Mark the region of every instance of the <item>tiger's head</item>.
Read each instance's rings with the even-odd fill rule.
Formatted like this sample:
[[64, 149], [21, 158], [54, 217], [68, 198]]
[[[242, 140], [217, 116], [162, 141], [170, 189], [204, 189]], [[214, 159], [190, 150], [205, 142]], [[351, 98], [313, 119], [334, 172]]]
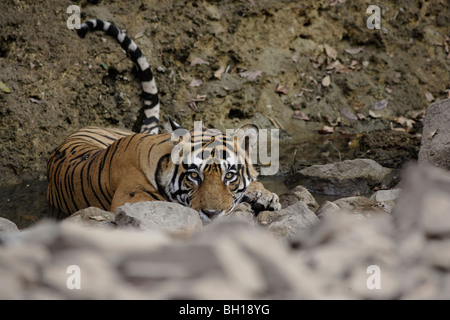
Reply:
[[170, 123], [172, 130], [172, 141], [176, 141], [171, 153], [171, 159], [166, 159], [166, 165], [169, 173], [163, 177], [165, 189], [164, 193], [170, 200], [192, 208], [198, 211], [204, 224], [215, 218], [229, 214], [242, 199], [250, 183], [255, 180], [258, 175], [250, 160], [250, 154], [252, 147], [256, 145], [258, 134], [258, 128], [254, 125], [245, 125], [231, 135], [227, 135], [215, 129], [195, 128], [191, 132], [185, 129], [170, 119]]

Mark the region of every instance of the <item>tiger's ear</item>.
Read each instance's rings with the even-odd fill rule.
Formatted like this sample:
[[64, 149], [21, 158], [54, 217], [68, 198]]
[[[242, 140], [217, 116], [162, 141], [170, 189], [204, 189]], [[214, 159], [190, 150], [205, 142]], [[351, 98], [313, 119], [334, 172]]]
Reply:
[[239, 143], [240, 148], [244, 149], [247, 156], [251, 150], [254, 146], [256, 146], [257, 141], [259, 132], [259, 130], [257, 126], [252, 124], [247, 124], [238, 129], [234, 136], [235, 139], [237, 138], [237, 141], [235, 140], [235, 143]]
[[170, 132], [176, 131], [178, 129], [184, 129], [181, 125], [176, 122], [170, 117], [169, 116]]
[[165, 125], [166, 130], [170, 135], [171, 133], [171, 141], [178, 143], [182, 141], [190, 141], [190, 136], [189, 131], [176, 122], [170, 117], [169, 116], [169, 121], [170, 122]]

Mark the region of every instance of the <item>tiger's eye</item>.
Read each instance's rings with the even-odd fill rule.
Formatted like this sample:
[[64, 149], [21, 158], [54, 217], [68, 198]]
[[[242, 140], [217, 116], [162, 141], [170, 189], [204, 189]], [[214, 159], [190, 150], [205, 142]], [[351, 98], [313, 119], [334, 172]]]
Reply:
[[225, 176], [225, 178], [229, 180], [235, 177], [235, 173], [231, 172], [228, 172]]
[[191, 178], [195, 179], [199, 178], [199, 174], [196, 172], [190, 172], [189, 174]]

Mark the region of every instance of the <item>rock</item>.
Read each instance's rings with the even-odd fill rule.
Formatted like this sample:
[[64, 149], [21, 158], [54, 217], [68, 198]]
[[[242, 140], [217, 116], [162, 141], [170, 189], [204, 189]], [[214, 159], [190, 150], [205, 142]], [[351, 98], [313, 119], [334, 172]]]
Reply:
[[253, 210], [252, 209], [250, 204], [245, 202], [242, 202], [237, 205], [233, 211], [232, 210], [231, 216], [234, 216], [239, 217], [251, 222], [255, 222], [255, 214]]
[[335, 195], [348, 196], [354, 194], [368, 194], [376, 186], [391, 187], [395, 181], [395, 175], [393, 170], [381, 166], [374, 161], [369, 159], [357, 159], [322, 165], [314, 165], [301, 170], [296, 173], [289, 179], [288, 183], [294, 182], [302, 185], [312, 192], [330, 195]]
[[428, 107], [424, 121], [421, 144], [418, 157], [418, 161], [420, 165], [428, 164], [428, 165], [440, 167], [446, 170], [450, 170], [450, 129], [449, 125], [450, 119], [450, 99], [438, 101]]
[[194, 210], [176, 203], [160, 201], [149, 201], [147, 202], [140, 202], [132, 204], [126, 204], [116, 209], [115, 223], [120, 227], [135, 227], [142, 230], [152, 230], [157, 229], [176, 233], [185, 232], [189, 233], [197, 231], [202, 228], [202, 222], [197, 211]]
[[7, 233], [18, 232], [19, 230], [16, 224], [13, 222], [5, 218], [1, 217], [0, 218], [0, 234], [3, 233]]
[[325, 201], [319, 208], [316, 212], [317, 217], [321, 220], [327, 216], [335, 214], [339, 214], [339, 213], [341, 210], [339, 206], [333, 202], [327, 201]]
[[370, 198], [371, 199], [376, 201], [378, 205], [379, 208], [390, 214], [392, 212], [396, 205], [396, 201], [399, 195], [401, 190], [397, 188], [398, 189], [384, 190], [380, 190], [374, 193]]
[[384, 190], [380, 190], [374, 193], [370, 198], [378, 202], [382, 202], [380, 203], [391, 201], [395, 201], [397, 200], [400, 193], [401, 189], [397, 188], [397, 189]]
[[318, 203], [316, 201], [312, 195], [304, 186], [298, 185], [287, 193], [280, 195], [279, 197], [282, 208], [285, 208], [296, 203], [296, 202], [301, 201], [307, 204], [308, 208], [315, 213], [319, 207]]
[[113, 228], [116, 226], [114, 221], [116, 216], [112, 213], [95, 207], [88, 207], [90, 208], [83, 209], [73, 214], [64, 220], [67, 222], [79, 223], [85, 226], [87, 226]]
[[256, 217], [260, 224], [267, 225], [268, 230], [277, 235], [275, 236], [289, 238], [293, 236], [300, 230], [309, 228], [318, 222], [319, 220], [316, 215], [312, 212], [304, 202], [298, 201], [296, 204], [277, 211], [263, 211]]
[[422, 165], [409, 165], [403, 173], [401, 182], [402, 190], [400, 193], [397, 205], [392, 214], [400, 232], [409, 236], [413, 230], [431, 237], [450, 237], [450, 173], [438, 168], [429, 167]]
[[378, 206], [378, 202], [374, 200], [359, 196], [355, 197], [348, 197], [339, 199], [333, 202], [340, 208], [344, 210], [351, 214], [360, 214], [368, 217], [379, 214], [384, 215], [388, 213]]

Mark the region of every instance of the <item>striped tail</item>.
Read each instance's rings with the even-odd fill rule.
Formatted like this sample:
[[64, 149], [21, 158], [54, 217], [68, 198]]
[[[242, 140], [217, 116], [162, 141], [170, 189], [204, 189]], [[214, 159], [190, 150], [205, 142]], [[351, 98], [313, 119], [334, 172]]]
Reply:
[[145, 57], [134, 41], [133, 41], [114, 25], [108, 22], [97, 19], [95, 19], [84, 22], [77, 31], [78, 36], [84, 38], [88, 31], [102, 30], [107, 34], [117, 39], [121, 46], [131, 57], [131, 59], [136, 66], [138, 70], [143, 92], [144, 108], [144, 119], [140, 131], [145, 133], [154, 134], [158, 134], [158, 128], [160, 107], [157, 89], [153, 74]]

